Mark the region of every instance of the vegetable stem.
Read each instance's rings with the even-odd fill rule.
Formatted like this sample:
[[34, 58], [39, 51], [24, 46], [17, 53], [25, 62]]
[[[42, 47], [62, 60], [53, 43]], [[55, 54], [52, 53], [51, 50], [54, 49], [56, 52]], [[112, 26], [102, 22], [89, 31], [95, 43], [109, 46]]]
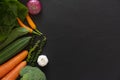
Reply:
[[39, 39], [35, 44], [29, 51], [28, 56], [26, 60], [28, 61], [26, 62], [29, 62], [33, 51], [35, 51], [35, 49], [40, 45], [37, 45], [41, 42], [40, 41]]
[[34, 30], [40, 34], [43, 34], [37, 29]]
[[32, 60], [33, 60], [31, 64], [33, 66], [35, 66], [35, 64], [39, 55], [42, 53], [43, 49], [43, 48], [45, 45], [47, 40], [45, 36], [43, 36], [43, 40], [42, 38], [41, 43], [39, 49]]
[[36, 31], [32, 31], [32, 33], [40, 36], [43, 34], [41, 33], [36, 32], [38, 31], [34, 32]]

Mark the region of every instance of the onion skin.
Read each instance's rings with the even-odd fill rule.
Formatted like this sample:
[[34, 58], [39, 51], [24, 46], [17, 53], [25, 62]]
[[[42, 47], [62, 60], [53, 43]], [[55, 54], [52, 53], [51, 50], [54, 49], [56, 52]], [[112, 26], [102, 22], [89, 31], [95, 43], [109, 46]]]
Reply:
[[27, 3], [28, 10], [30, 14], [35, 15], [39, 13], [40, 13], [40, 12], [42, 8], [41, 4], [39, 0], [29, 0]]

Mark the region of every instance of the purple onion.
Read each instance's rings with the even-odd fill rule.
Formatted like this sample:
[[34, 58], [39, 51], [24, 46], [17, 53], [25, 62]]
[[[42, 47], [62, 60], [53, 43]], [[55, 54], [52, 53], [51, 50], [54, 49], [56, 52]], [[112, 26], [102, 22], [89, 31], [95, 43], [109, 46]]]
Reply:
[[42, 7], [40, 1], [38, 0], [29, 0], [27, 3], [28, 10], [30, 14], [36, 15], [37, 14], [41, 11]]

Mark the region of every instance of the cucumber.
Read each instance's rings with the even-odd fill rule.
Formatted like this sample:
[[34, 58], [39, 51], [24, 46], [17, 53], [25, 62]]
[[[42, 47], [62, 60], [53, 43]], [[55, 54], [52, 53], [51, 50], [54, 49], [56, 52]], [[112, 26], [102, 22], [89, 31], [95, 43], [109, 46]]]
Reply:
[[32, 37], [24, 37], [20, 38], [16, 40], [10, 44], [1, 51], [0, 52], [0, 64], [2, 64], [14, 56], [23, 49], [27, 46]]
[[0, 50], [1, 50], [13, 41], [19, 37], [20, 37], [28, 33], [29, 31], [27, 29], [20, 27], [14, 29], [13, 30], [9, 35], [7, 39], [0, 45]]

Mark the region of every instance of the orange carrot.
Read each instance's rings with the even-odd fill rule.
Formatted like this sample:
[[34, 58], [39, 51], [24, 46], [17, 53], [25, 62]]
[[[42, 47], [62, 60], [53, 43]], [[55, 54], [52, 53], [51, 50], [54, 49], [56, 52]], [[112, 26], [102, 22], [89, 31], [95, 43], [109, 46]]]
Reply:
[[41, 35], [41, 34], [34, 31], [32, 31], [34, 30], [30, 28], [21, 21], [20, 18], [17, 17], [17, 20], [20, 26], [28, 30], [29, 30], [29, 32], [34, 34]]
[[16, 80], [19, 75], [21, 69], [25, 67], [27, 64], [27, 63], [28, 62], [24, 61], [19, 64], [11, 71], [0, 80]]
[[17, 20], [20, 26], [27, 29], [27, 31], [28, 29], [31, 34], [33, 32], [33, 30], [23, 23], [20, 19], [21, 18], [17, 18]]
[[29, 24], [32, 29], [36, 29], [36, 25], [35, 24], [29, 15], [28, 13], [26, 17], [26, 18]]
[[16, 66], [26, 58], [28, 54], [28, 51], [27, 50], [23, 50], [23, 51], [19, 53], [19, 54], [12, 58], [8, 61], [1, 65], [0, 66], [0, 78], [1, 78], [14, 68]]
[[34, 22], [28, 13], [26, 16], [26, 19], [32, 29], [33, 29], [37, 32], [41, 34], [42, 34], [37, 28]]

